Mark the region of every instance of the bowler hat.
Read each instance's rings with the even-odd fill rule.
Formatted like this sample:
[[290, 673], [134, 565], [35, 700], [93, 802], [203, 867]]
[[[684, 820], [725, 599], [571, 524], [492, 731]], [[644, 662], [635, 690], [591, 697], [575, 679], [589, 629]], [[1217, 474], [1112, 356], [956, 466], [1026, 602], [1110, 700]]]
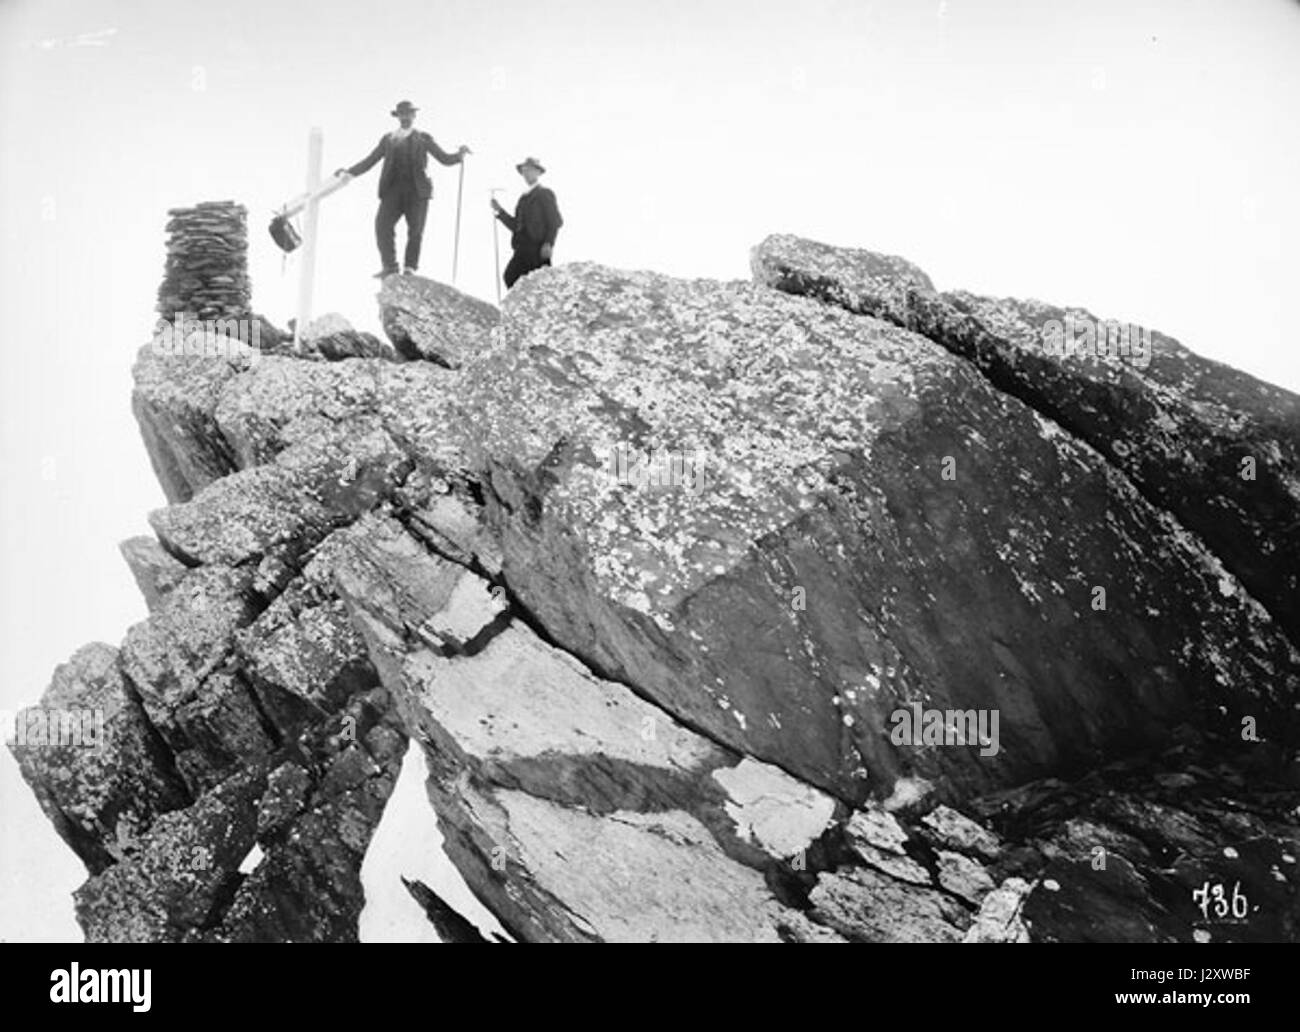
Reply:
[[419, 110], [408, 100], [402, 100], [396, 105], [395, 109], [390, 112], [392, 116], [397, 117], [404, 113], [414, 113]]
[[526, 158], [516, 166], [516, 171], [521, 172], [525, 166], [531, 166], [536, 169], [539, 173], [545, 173], [546, 170], [539, 160], [531, 156]]

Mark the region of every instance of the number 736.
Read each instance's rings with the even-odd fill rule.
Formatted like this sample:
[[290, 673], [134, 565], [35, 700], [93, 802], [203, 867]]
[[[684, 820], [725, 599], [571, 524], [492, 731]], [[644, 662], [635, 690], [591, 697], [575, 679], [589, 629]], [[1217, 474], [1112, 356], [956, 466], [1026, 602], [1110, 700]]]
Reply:
[[1192, 892], [1193, 901], [1198, 903], [1204, 917], [1209, 920], [1212, 906], [1215, 918], [1226, 918], [1230, 913], [1236, 919], [1246, 918], [1248, 911], [1247, 897], [1239, 891], [1240, 881], [1234, 883], [1230, 900], [1222, 883], [1216, 883], [1212, 886], [1207, 880], [1203, 885]]

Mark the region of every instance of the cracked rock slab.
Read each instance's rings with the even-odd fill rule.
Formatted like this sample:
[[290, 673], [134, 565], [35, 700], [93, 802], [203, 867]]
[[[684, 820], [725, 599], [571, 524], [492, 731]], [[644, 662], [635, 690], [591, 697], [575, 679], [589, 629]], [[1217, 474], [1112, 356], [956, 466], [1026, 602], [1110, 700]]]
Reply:
[[622, 685], [602, 680], [519, 624], [506, 625], [471, 655], [454, 654], [394, 627], [420, 614], [428, 624], [458, 622], [464, 635], [473, 631], [473, 613], [486, 629], [496, 618], [460, 586], [481, 579], [421, 550], [392, 526], [383, 534], [356, 535], [357, 559], [340, 567], [340, 587], [369, 643], [373, 660], [413, 735], [425, 744], [431, 773], [430, 791], [450, 856], [475, 891], [513, 934], [531, 941], [784, 941], [802, 921], [767, 887], [767, 872], [777, 861], [806, 848], [827, 828], [837, 805], [833, 799], [782, 771], [730, 752], [686, 728]]

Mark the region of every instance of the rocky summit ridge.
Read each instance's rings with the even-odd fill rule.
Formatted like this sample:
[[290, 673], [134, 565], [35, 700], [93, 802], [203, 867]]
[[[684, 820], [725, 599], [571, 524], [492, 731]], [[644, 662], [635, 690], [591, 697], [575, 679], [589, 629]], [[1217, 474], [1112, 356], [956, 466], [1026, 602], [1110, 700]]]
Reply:
[[[425, 752], [429, 795], [452, 865], [516, 941], [1118, 941], [1293, 940], [1300, 936], [1300, 780], [1294, 758], [1300, 727], [1300, 399], [1145, 330], [1126, 351], [1098, 346], [1114, 326], [1079, 309], [941, 291], [905, 259], [774, 235], [752, 251], [752, 282], [714, 282], [573, 263], [529, 274], [498, 309], [422, 277], [390, 277], [378, 297], [387, 344], [334, 318], [318, 322], [297, 352], [272, 333], [259, 354], [140, 350], [132, 405], [169, 506], [149, 515], [154, 534], [122, 546], [150, 611], [117, 648], [89, 644], [56, 671], [41, 708], [103, 710], [106, 730], [96, 749], [31, 741], [10, 746], [50, 820], [91, 872], [75, 901], [88, 940], [354, 940], [364, 896], [358, 872], [410, 742]], [[479, 933], [424, 885], [405, 883], [447, 941], [481, 941]]]

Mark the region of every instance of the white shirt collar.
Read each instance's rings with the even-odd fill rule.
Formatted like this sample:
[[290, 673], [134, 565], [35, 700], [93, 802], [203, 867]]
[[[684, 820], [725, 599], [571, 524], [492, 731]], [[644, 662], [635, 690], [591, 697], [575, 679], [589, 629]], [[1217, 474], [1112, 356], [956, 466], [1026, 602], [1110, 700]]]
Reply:
[[390, 133], [391, 138], [398, 140], [404, 139], [415, 131], [414, 126], [407, 128], [403, 128], [399, 126]]

